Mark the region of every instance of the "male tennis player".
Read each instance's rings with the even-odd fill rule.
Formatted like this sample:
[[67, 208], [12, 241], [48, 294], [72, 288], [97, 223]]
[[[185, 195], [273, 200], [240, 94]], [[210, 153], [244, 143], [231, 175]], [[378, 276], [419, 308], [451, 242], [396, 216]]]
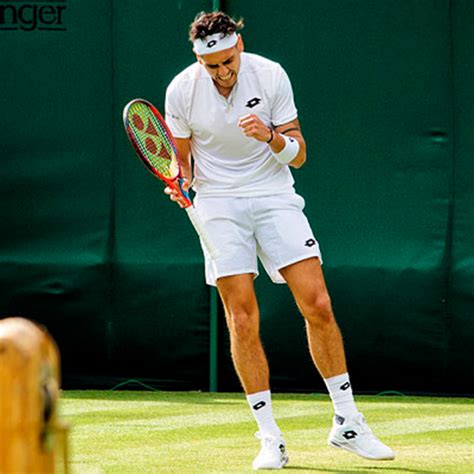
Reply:
[[[254, 469], [280, 469], [288, 463], [288, 457], [281, 432], [272, 414], [268, 364], [259, 335], [259, 311], [254, 290], [254, 279], [258, 274], [257, 255], [274, 283], [287, 283], [305, 320], [311, 356], [326, 384], [335, 409], [333, 425], [328, 441], [333, 446], [353, 452], [370, 459], [394, 459], [393, 451], [377, 439], [356, 407], [347, 371], [341, 335], [334, 317], [322, 272], [320, 249], [303, 211], [304, 201], [295, 191], [289, 167], [300, 168], [306, 160], [306, 147], [297, 116], [291, 84], [281, 65], [254, 54], [245, 53], [242, 38], [237, 32], [244, 25], [221, 12], [199, 14], [190, 26], [190, 39], [198, 61], [173, 78], [166, 92], [166, 120], [177, 142], [178, 154], [186, 178], [196, 192], [195, 205], [201, 216], [210, 239], [218, 248], [219, 256], [212, 260], [205, 250], [205, 269], [207, 283], [217, 287], [224, 306], [230, 336], [233, 361], [258, 426], [261, 449], [253, 464]], [[166, 193], [181, 205], [180, 197], [168, 187]], [[191, 154], [194, 160], [193, 170], [191, 166]]]

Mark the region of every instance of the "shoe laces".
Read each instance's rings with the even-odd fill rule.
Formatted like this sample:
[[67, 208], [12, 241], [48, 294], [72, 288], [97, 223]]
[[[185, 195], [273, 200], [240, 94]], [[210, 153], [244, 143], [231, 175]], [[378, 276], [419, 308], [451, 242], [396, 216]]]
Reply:
[[357, 425], [358, 429], [358, 431], [362, 434], [371, 434], [371, 431], [364, 417], [360, 412], [359, 414], [350, 420], [346, 420], [346, 426], [352, 424]]
[[354, 421], [358, 426], [360, 430], [361, 434], [367, 435], [369, 437], [377, 439], [375, 436], [367, 423], [363, 414], [359, 413], [355, 419], [354, 420]]

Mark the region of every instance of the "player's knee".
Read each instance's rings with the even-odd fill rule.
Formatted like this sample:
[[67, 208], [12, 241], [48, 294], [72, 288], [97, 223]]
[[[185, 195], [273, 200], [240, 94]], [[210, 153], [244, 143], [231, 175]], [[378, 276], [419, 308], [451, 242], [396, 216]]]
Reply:
[[302, 304], [300, 302], [300, 308], [303, 315], [307, 322], [311, 324], [318, 325], [324, 325], [334, 322], [334, 316], [331, 303], [331, 300], [328, 294], [324, 294], [317, 296], [313, 299]]
[[228, 323], [229, 329], [232, 335], [240, 339], [247, 339], [258, 336], [258, 317], [251, 312], [243, 308], [232, 311], [228, 316]]

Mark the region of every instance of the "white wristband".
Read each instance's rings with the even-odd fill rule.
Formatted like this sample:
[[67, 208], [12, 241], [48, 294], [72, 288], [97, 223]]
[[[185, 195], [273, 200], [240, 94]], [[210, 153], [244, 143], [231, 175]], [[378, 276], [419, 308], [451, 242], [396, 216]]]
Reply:
[[300, 148], [300, 144], [295, 138], [284, 135], [281, 135], [285, 141], [285, 145], [283, 149], [278, 153], [273, 153], [274, 158], [281, 164], [287, 164], [291, 162], [296, 157], [298, 153]]

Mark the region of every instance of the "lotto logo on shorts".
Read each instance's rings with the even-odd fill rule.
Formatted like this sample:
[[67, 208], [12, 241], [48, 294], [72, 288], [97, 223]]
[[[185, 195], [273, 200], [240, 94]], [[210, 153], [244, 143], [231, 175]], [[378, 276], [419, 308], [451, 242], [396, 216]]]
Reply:
[[22, 2], [7, 0], [0, 0], [0, 30], [21, 31], [67, 31], [64, 22], [65, 16], [65, 12], [67, 8], [66, 0], [53, 0]]
[[316, 241], [315, 240], [311, 238], [311, 239], [306, 240], [305, 244], [304, 245], [308, 247], [312, 247], [312, 246], [316, 245]]

